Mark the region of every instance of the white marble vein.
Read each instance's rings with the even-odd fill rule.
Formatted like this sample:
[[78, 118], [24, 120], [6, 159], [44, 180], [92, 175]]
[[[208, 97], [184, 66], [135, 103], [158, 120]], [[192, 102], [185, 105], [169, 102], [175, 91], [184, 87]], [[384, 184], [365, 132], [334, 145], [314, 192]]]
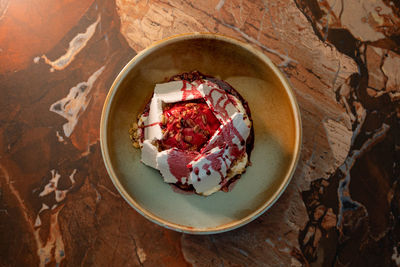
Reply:
[[[50, 71], [58, 70], [62, 70], [68, 66], [74, 59], [77, 54], [86, 46], [88, 42], [93, 36], [95, 32], [97, 26], [100, 21], [101, 17], [98, 16], [97, 20], [87, 28], [85, 32], [77, 34], [74, 38], [70, 41], [69, 46], [65, 54], [64, 54], [57, 59], [52, 61], [45, 55], [41, 56], [47, 64], [51, 66]], [[40, 61], [35, 57], [33, 62], [37, 63]]]
[[102, 66], [89, 77], [88, 81], [82, 82], [71, 88], [68, 95], [62, 99], [56, 102], [50, 106], [50, 111], [54, 112], [67, 119], [69, 121], [63, 125], [63, 129], [65, 137], [70, 137], [77, 123], [79, 118], [86, 109], [91, 99], [87, 97], [91, 90], [95, 82], [104, 70], [106, 66]]

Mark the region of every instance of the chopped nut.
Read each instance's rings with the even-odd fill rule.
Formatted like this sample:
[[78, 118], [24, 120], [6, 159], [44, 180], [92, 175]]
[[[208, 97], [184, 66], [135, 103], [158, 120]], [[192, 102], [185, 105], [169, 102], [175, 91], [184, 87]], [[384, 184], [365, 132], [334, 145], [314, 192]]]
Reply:
[[207, 125], [207, 119], [205, 115], [203, 113], [201, 117], [202, 119], [202, 121], [204, 125]]
[[186, 119], [187, 124], [191, 127], [195, 127], [196, 124], [195, 123], [192, 119], [188, 119], [187, 121]]
[[179, 128], [181, 128], [181, 123], [176, 123], [176, 127]]
[[194, 132], [197, 133], [198, 133], [200, 129], [199, 125], [195, 125], [193, 129]]
[[171, 115], [168, 120], [169, 123], [172, 123], [174, 119], [173, 115], [172, 117]]
[[167, 130], [163, 133], [163, 137], [161, 138], [165, 139], [169, 136], [167, 135], [170, 135], [170, 132]]
[[180, 142], [182, 139], [182, 135], [183, 134], [179, 133], [175, 136], [176, 141]]
[[192, 136], [185, 136], [184, 139], [186, 142], [191, 142], [193, 138]]
[[133, 147], [137, 148], [141, 147], [140, 146], [138, 142], [132, 142]]
[[167, 120], [166, 116], [162, 115], [161, 116], [161, 122], [164, 126], [167, 122]]

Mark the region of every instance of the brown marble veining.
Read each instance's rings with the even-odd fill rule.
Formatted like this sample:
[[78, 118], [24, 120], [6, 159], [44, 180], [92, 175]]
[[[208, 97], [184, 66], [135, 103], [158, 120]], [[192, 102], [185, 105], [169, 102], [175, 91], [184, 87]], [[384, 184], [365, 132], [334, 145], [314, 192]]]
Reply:
[[[197, 1], [184, 0], [48, 1], [27, 0], [15, 1], [0, 0], [0, 266], [187, 266], [391, 266], [400, 265], [400, 193], [398, 184], [400, 175], [400, 3], [393, 0], [361, 0], [357, 1], [323, 0], [291, 0], [273, 1], [219, 0]], [[218, 235], [196, 236], [177, 233], [160, 227], [148, 221], [129, 207], [114, 188], [104, 168], [99, 145], [99, 120], [104, 99], [113, 80], [123, 66], [138, 52], [153, 42], [175, 34], [195, 31], [220, 33], [238, 38], [260, 49], [285, 73], [293, 87], [300, 106], [303, 124], [303, 147], [300, 161], [291, 183], [277, 203], [257, 220], [239, 229]]]
[[[399, 74], [390, 71], [400, 66], [395, 64], [388, 68], [386, 60], [393, 62], [400, 59], [399, 51], [400, 43], [398, 39], [400, 21], [398, 3], [388, 1], [370, 3], [363, 1], [352, 3], [341, 2], [337, 6], [329, 2], [297, 1], [298, 6], [310, 20], [317, 35], [343, 53], [352, 58], [358, 67], [358, 71], [350, 75], [348, 83], [336, 89], [336, 94], [349, 108], [354, 117], [359, 117], [352, 123], [353, 135], [349, 153], [345, 161], [331, 176], [322, 178], [312, 182], [310, 190], [304, 191], [303, 195], [310, 219], [300, 236], [300, 241], [303, 253], [309, 261], [324, 264], [345, 264], [359, 266], [373, 265], [392, 266], [398, 257], [397, 250], [399, 246], [398, 201], [394, 196], [398, 195], [399, 162], [400, 158], [399, 144], [400, 140], [399, 130], [399, 86], [393, 86], [391, 81]], [[337, 217], [337, 221], [334, 230], [324, 228], [319, 214], [320, 209], [332, 209]], [[356, 25], [363, 25], [362, 29]]]

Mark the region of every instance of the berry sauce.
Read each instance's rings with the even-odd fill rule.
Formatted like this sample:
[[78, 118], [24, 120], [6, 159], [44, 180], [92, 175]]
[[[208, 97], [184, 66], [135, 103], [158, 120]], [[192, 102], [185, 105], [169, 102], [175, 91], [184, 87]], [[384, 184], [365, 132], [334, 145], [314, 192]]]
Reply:
[[221, 125], [207, 104], [202, 100], [198, 100], [196, 101], [175, 103], [164, 109], [162, 125], [163, 133], [162, 146], [165, 148], [175, 147], [182, 150], [199, 151]]

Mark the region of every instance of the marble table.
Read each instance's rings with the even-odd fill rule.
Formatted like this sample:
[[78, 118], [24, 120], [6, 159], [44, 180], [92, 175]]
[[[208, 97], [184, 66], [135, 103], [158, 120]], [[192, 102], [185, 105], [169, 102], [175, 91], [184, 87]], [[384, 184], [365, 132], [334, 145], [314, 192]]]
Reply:
[[[284, 0], [279, 1], [221, 0], [196, 1], [192, 0], [96, 0], [0, 0], [0, 266], [232, 266], [393, 266], [400, 264], [400, 48], [400, 2], [396, 0]], [[261, 217], [240, 229], [217, 235], [196, 236], [178, 233], [155, 225], [134, 211], [120, 196], [109, 179], [102, 160], [99, 144], [99, 121], [103, 102], [113, 80], [124, 65], [141, 50], [155, 41], [175, 34], [194, 31], [220, 33], [238, 38], [264, 52], [285, 74], [292, 85], [300, 106], [304, 132], [301, 158], [291, 183], [277, 203]]]

